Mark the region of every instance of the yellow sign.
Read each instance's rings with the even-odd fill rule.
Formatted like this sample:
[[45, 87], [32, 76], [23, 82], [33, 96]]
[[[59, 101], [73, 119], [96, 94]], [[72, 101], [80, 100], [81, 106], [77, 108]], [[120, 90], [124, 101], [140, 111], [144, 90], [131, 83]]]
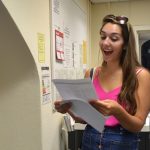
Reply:
[[83, 41], [82, 50], [83, 48], [83, 64], [87, 64], [87, 45], [86, 41]]
[[38, 59], [40, 63], [44, 63], [45, 61], [45, 35], [41, 33], [39, 33], [37, 34], [38, 42]]

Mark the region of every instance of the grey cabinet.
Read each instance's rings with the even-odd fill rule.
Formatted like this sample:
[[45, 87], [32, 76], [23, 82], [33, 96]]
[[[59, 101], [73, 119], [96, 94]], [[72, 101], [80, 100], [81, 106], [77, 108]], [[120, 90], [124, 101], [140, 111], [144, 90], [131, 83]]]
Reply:
[[150, 132], [140, 132], [139, 136], [140, 136], [139, 150], [150, 150]]

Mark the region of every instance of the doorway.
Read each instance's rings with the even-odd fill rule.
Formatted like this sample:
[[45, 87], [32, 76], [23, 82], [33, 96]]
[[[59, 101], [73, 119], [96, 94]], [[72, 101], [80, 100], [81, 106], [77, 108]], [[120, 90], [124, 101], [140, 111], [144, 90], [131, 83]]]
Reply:
[[134, 26], [135, 35], [136, 45], [137, 53], [139, 61], [143, 67], [144, 67], [150, 70], [150, 26]]
[[141, 49], [141, 62], [142, 66], [143, 66], [149, 70], [150, 70], [150, 37], [149, 40], [148, 40], [142, 44]]

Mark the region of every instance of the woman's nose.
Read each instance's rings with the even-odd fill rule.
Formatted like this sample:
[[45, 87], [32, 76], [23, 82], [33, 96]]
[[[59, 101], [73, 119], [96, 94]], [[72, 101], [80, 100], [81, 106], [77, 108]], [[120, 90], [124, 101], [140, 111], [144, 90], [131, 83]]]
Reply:
[[108, 45], [110, 45], [110, 40], [108, 36], [107, 39], [106, 37], [103, 41], [103, 44]]

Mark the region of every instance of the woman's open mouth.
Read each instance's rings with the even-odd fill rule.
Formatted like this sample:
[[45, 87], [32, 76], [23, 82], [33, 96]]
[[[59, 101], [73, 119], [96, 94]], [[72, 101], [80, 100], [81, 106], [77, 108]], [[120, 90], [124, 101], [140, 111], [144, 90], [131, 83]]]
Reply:
[[111, 50], [105, 50], [103, 51], [106, 56], [108, 56], [112, 54], [114, 52]]

